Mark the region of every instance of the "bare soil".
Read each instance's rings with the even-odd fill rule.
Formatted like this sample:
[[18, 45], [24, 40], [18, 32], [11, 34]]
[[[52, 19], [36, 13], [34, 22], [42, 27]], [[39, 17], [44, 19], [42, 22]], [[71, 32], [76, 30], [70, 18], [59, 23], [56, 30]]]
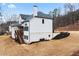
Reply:
[[40, 56], [39, 55], [43, 56], [41, 55], [46, 56], [61, 56], [65, 55], [63, 56], [75, 55], [77, 53], [78, 56], [79, 54], [76, 52], [79, 51], [79, 31], [69, 31], [70, 35], [67, 37], [60, 39], [56, 39], [48, 41], [42, 41], [30, 44], [31, 45], [23, 44], [18, 44], [18, 43], [13, 40], [15, 39], [11, 39], [9, 35], [6, 35], [0, 36], [0, 55], [2, 55], [7, 56], [5, 55], [12, 56], [28, 56], [26, 55], [34, 56], [38, 56], [36, 55]]

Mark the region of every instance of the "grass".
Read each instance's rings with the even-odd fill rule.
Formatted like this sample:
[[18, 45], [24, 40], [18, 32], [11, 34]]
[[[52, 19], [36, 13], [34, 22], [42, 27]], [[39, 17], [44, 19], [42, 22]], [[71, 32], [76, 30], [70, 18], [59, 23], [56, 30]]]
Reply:
[[12, 39], [9, 37], [11, 36], [5, 35], [0, 36], [0, 55], [10, 55], [10, 56], [14, 55], [15, 57], [15, 55], [17, 56], [20, 55], [18, 56], [23, 55], [46, 55], [44, 56], [51, 55], [56, 55], [54, 56], [58, 55], [57, 56], [63, 55], [67, 56], [65, 55], [74, 55], [74, 53], [77, 53], [75, 52], [79, 50], [79, 32], [77, 31], [78, 32], [74, 31], [71, 31], [73, 32], [69, 31], [70, 35], [67, 37], [61, 39], [46, 41], [41, 41], [37, 43], [33, 43], [29, 45], [25, 44], [19, 44], [17, 43]]

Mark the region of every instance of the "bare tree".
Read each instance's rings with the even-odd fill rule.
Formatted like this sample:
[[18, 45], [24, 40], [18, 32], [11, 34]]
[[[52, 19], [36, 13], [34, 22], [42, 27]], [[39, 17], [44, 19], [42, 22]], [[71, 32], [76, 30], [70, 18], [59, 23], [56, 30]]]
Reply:
[[2, 23], [2, 8], [0, 4], [0, 20]]
[[65, 3], [67, 4], [64, 4], [65, 14], [67, 14], [67, 13], [75, 11], [75, 7], [74, 4], [69, 3]]

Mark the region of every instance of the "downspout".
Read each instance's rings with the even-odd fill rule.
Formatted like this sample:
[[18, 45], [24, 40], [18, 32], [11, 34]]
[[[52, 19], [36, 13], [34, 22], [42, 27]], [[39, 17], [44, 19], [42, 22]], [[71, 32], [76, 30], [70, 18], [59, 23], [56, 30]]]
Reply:
[[52, 22], [52, 26], [53, 28], [52, 33], [54, 33], [54, 19], [55, 19], [53, 14]]

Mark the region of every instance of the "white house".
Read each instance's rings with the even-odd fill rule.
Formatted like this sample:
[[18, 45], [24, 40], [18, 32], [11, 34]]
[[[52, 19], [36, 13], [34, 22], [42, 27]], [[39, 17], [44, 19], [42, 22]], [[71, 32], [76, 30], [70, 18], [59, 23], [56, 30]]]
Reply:
[[[24, 29], [23, 33], [24, 31], [24, 37], [23, 38], [25, 43], [29, 43], [37, 41], [40, 41], [40, 39], [51, 40], [53, 37], [53, 32], [52, 34], [53, 28], [52, 18], [48, 15], [42, 13], [38, 11], [38, 7], [36, 6], [34, 6], [33, 9], [33, 15], [26, 15], [20, 14], [21, 17], [20, 18], [19, 23], [24, 27], [23, 31]], [[48, 18], [48, 16], [49, 16], [49, 17]]]
[[50, 15], [42, 13], [43, 12], [38, 11], [38, 7], [36, 6], [34, 6], [33, 9], [33, 14], [32, 15], [28, 15], [20, 14], [19, 17], [19, 23], [22, 27], [23, 25], [23, 39], [25, 43], [29, 43], [33, 42], [40, 41], [40, 39], [50, 40], [58, 34], [58, 33], [54, 35], [53, 30], [53, 24], [52, 17]]
[[16, 37], [16, 35], [15, 31], [19, 29], [18, 28], [19, 24], [11, 24], [9, 27], [9, 31], [11, 34], [11, 36], [14, 40]]

